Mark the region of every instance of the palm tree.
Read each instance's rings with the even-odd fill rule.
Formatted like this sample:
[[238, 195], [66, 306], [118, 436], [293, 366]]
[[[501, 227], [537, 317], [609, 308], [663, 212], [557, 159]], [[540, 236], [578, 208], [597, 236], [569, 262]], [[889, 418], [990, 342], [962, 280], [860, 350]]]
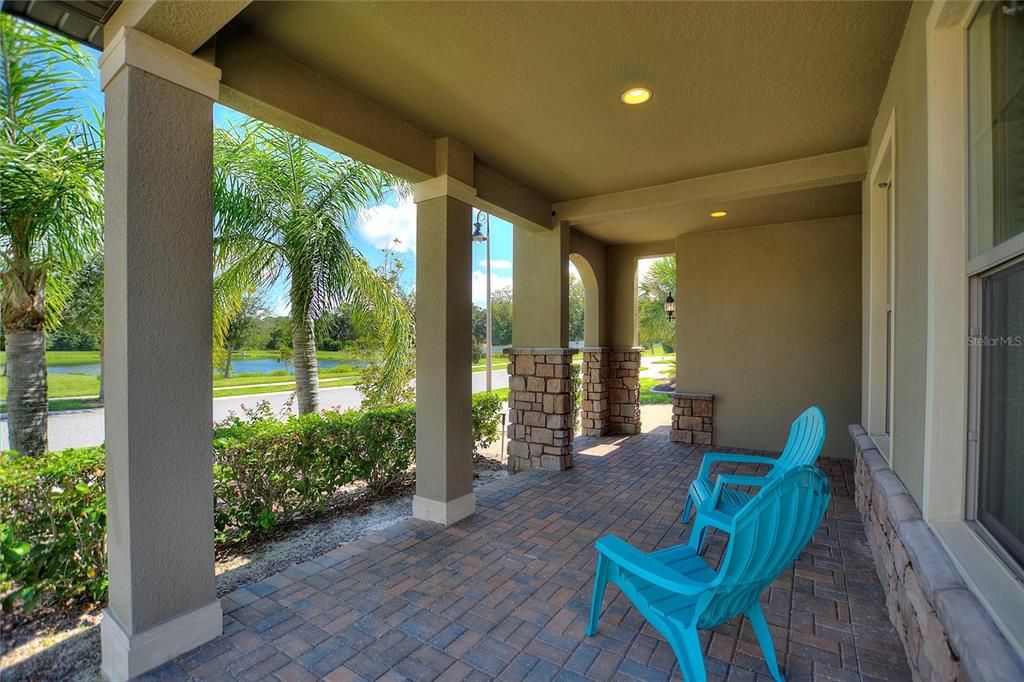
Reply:
[[94, 79], [93, 60], [74, 43], [3, 14], [0, 18], [0, 59], [3, 68], [2, 103], [3, 134], [0, 143], [0, 283], [1, 292], [0, 311], [6, 338], [8, 379], [7, 398], [11, 447], [25, 455], [40, 456], [47, 448], [46, 330], [54, 328], [69, 297], [72, 279], [79, 268], [97, 255], [102, 243], [102, 181], [103, 159], [99, 118], [96, 110], [84, 111], [75, 98]]
[[665, 298], [670, 294], [675, 295], [676, 285], [676, 259], [672, 257], [664, 257], [653, 262], [640, 283], [638, 307], [638, 327], [641, 344], [650, 347], [661, 342], [665, 351], [671, 353], [675, 344], [676, 323], [668, 319], [664, 309]]
[[300, 414], [318, 411], [318, 375], [314, 324], [319, 317], [342, 304], [351, 304], [353, 312], [382, 330], [385, 373], [396, 383], [405, 381], [401, 369], [412, 346], [412, 317], [398, 292], [370, 266], [349, 240], [352, 217], [359, 208], [379, 202], [401, 185], [400, 180], [366, 165], [344, 158], [328, 156], [307, 140], [280, 129], [252, 120], [215, 132], [214, 195], [215, 216], [215, 333], [222, 336], [232, 312], [239, 308], [244, 293], [261, 289], [285, 273], [289, 279], [297, 407]]

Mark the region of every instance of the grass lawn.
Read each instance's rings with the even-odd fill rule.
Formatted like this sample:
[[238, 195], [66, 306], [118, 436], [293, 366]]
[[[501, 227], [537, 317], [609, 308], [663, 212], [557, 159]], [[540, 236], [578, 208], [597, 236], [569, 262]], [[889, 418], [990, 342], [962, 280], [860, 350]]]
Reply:
[[[84, 396], [95, 396], [99, 394], [100, 381], [98, 376], [93, 376], [78, 374], [50, 374], [48, 378], [48, 398], [60, 398]], [[0, 377], [0, 396], [6, 396], [7, 386], [7, 377]]]
[[[79, 365], [100, 363], [101, 359], [99, 351], [47, 351], [46, 356], [48, 365]], [[0, 351], [0, 363], [6, 363], [6, 352]]]
[[[215, 388], [214, 393], [215, 398], [245, 395], [285, 392], [292, 392], [295, 384], [291, 383], [287, 385], [275, 385], [244, 388]], [[331, 388], [355, 385], [358, 381], [359, 377], [349, 377], [326, 379], [322, 378], [319, 384], [321, 389]]]
[[651, 378], [641, 378], [640, 382], [641, 388], [640, 401], [641, 405], [664, 404], [672, 404], [672, 394], [656, 393], [651, 391], [650, 389], [665, 382], [663, 380]]
[[[504, 358], [499, 359], [495, 357], [492, 361], [492, 370], [505, 369], [508, 364], [508, 360]], [[486, 371], [486, 360], [473, 365], [472, 367], [474, 372], [481, 371]]]

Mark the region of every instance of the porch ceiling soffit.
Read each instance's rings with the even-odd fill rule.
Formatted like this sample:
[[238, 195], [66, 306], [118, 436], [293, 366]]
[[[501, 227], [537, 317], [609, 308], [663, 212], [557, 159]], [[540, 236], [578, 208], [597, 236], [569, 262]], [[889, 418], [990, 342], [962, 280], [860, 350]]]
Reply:
[[[336, 151], [418, 184], [437, 178], [453, 177], [438, 153], [438, 140], [375, 103], [334, 82], [236, 29], [227, 27], [217, 35], [215, 64], [221, 69], [221, 102], [227, 106], [296, 133]], [[535, 229], [550, 229], [551, 200], [493, 169], [475, 158], [472, 169], [475, 198], [472, 204], [508, 221]]]
[[206, 0], [128, 0], [121, 3], [104, 26], [104, 37], [107, 44], [124, 28], [134, 29], [188, 54], [194, 53], [249, 4], [252, 0], [219, 0], [213, 3]]
[[864, 178], [867, 170], [866, 148], [861, 147], [838, 152], [739, 170], [626, 191], [577, 199], [553, 204], [558, 219], [577, 223], [666, 206], [712, 201], [729, 201], [860, 181]]

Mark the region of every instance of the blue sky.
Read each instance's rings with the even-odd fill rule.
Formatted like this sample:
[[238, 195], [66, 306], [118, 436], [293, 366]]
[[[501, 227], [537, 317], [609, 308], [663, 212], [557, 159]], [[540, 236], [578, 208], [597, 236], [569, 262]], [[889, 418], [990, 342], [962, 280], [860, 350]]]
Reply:
[[[350, 219], [351, 240], [368, 261], [376, 267], [383, 261], [382, 249], [390, 247], [406, 266], [401, 283], [406, 290], [414, 287], [416, 266], [415, 229], [415, 207], [411, 200], [392, 199], [380, 205], [366, 208]], [[492, 242], [492, 291], [512, 284], [512, 224], [492, 216], [490, 222]], [[486, 287], [486, 245], [473, 243], [473, 302], [484, 306]], [[288, 310], [287, 277], [282, 275], [264, 294], [264, 304], [270, 314], [286, 314]], [[102, 111], [103, 95], [99, 88], [98, 78], [95, 73], [90, 75], [91, 86], [78, 94], [83, 107], [94, 106]], [[214, 105], [214, 125], [223, 128], [246, 117], [242, 114], [218, 104]], [[97, 59], [100, 53], [89, 50]], [[471, 234], [467, 232], [466, 238], [470, 240]]]

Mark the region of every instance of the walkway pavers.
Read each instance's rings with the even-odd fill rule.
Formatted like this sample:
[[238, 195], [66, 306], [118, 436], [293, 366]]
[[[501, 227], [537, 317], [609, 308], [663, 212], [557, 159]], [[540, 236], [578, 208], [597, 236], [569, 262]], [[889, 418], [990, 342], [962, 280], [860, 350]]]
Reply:
[[[679, 521], [687, 487], [706, 448], [669, 442], [667, 427], [633, 437], [577, 439], [574, 469], [562, 472], [528, 471], [478, 490], [477, 514], [447, 529], [411, 519], [241, 589], [224, 598], [224, 636], [146, 676], [150, 679], [276, 680], [609, 680], [677, 680], [681, 677], [670, 647], [611, 585], [599, 635], [588, 639], [584, 633], [595, 561], [594, 539], [610, 531], [648, 551], [686, 541], [690, 528]], [[910, 676], [902, 646], [887, 617], [882, 592], [852, 498], [853, 472], [851, 461], [822, 460], [833, 487], [833, 503], [821, 528], [796, 565], [773, 583], [762, 600], [788, 680], [907, 680]], [[767, 670], [750, 626], [739, 619], [703, 634], [709, 680], [768, 680]], [[720, 557], [726, 539], [712, 534], [706, 557], [714, 564]]]

